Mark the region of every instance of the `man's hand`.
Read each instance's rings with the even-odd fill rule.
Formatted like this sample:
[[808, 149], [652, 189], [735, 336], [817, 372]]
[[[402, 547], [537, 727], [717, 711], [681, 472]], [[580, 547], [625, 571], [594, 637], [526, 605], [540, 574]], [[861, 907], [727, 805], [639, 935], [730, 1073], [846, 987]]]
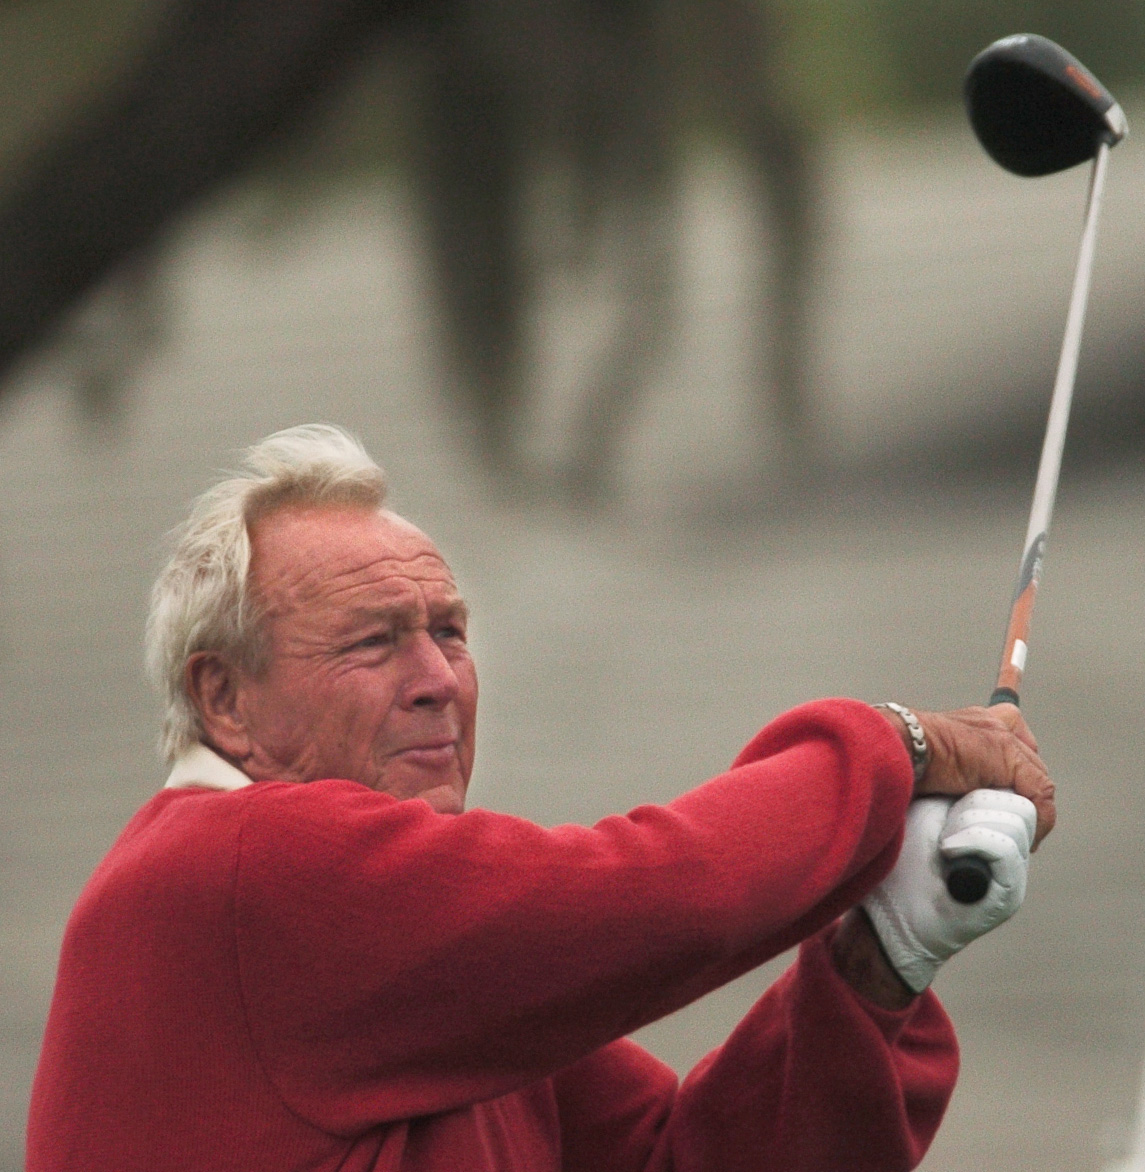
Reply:
[[[862, 902], [892, 966], [910, 988], [919, 993], [929, 985], [940, 966], [964, 946], [1013, 916], [1024, 899], [1035, 815], [1031, 802], [1009, 791], [977, 790], [955, 802], [943, 797], [916, 798], [908, 811], [902, 850], [893, 870]], [[990, 863], [991, 879], [984, 897], [971, 905], [955, 901], [946, 890], [944, 864], [965, 854], [974, 854]]]
[[[1025, 894], [1029, 854], [1035, 820], [1032, 804], [1011, 792], [978, 790], [953, 803], [949, 798], [917, 798], [908, 812], [903, 848], [892, 872], [842, 921], [832, 948], [837, 970], [855, 990], [883, 1008], [901, 1009], [930, 984], [939, 967], [957, 951], [1011, 917], [1019, 909]], [[950, 897], [944, 884], [944, 863], [969, 852], [989, 860], [992, 878], [986, 897], [974, 904], [960, 904]]]
[[[1053, 827], [1055, 821], [1054, 786], [1037, 751], [1037, 743], [1018, 708], [1008, 703], [988, 707], [973, 707], [947, 712], [914, 711], [926, 735], [930, 753], [928, 768], [915, 789], [915, 797], [934, 795], [957, 798], [979, 788], [1009, 789], [1032, 802], [1038, 815], [1033, 850]], [[902, 719], [888, 710], [880, 709], [899, 731], [909, 749], [909, 734]]]

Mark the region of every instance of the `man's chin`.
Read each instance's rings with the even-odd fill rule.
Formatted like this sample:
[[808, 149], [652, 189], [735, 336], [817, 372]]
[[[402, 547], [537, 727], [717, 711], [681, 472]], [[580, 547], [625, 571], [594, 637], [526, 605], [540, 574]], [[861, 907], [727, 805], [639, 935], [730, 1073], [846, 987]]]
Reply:
[[428, 803], [437, 813], [450, 814], [463, 813], [465, 804], [466, 784], [460, 777], [456, 768], [447, 770], [427, 772], [420, 770], [401, 769], [388, 771], [373, 788], [391, 795], [400, 800], [420, 799]]
[[464, 793], [459, 791], [456, 786], [448, 785], [441, 785], [417, 794], [417, 797], [427, 802], [439, 814], [459, 814], [464, 811], [465, 799]]

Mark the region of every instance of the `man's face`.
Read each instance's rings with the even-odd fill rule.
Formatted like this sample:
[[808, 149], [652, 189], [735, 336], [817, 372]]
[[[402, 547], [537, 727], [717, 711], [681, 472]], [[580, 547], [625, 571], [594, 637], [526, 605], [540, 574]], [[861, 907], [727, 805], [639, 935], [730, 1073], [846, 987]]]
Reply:
[[269, 644], [269, 667], [257, 676], [241, 676], [236, 700], [253, 752], [239, 764], [254, 779], [308, 780], [347, 778], [402, 799], [420, 796], [442, 813], [460, 813], [473, 764], [477, 694], [476, 670], [466, 645], [466, 610], [445, 561], [426, 535], [395, 514], [353, 507], [295, 507], [275, 511], [255, 524], [252, 535], [251, 589], [264, 611], [264, 628]]

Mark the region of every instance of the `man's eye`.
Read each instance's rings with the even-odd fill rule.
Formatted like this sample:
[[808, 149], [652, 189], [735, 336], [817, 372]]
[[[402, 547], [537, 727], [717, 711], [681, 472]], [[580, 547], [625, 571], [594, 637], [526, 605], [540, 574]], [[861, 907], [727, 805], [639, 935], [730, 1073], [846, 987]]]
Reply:
[[434, 636], [439, 639], [465, 641], [466, 635], [464, 629], [455, 624], [446, 624], [437, 628]]
[[359, 640], [356, 646], [360, 648], [370, 648], [388, 646], [392, 644], [393, 638], [392, 633], [388, 632], [377, 632]]

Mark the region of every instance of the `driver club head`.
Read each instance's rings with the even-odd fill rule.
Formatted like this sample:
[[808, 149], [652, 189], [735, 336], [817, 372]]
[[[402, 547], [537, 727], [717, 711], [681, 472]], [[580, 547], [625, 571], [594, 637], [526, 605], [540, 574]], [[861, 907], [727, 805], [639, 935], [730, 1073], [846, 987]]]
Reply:
[[1126, 135], [1128, 128], [1124, 113], [1111, 94], [1075, 57], [1049, 39], [1033, 34], [1016, 34], [994, 42], [972, 60], [964, 82], [964, 95], [970, 122], [985, 151], [1004, 168], [1022, 176], [1040, 176], [1063, 170], [1094, 157], [1102, 140], [1112, 146]]

